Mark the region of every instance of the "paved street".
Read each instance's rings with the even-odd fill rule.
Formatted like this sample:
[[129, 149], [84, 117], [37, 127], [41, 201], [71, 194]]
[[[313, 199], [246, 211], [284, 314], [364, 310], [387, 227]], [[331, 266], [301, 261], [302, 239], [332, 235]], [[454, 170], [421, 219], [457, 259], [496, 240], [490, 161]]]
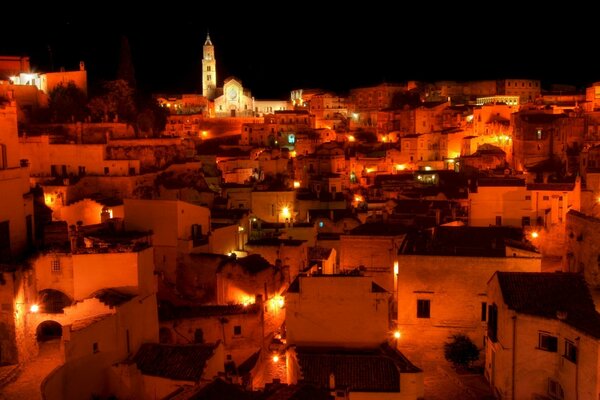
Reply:
[[40, 354], [34, 359], [22, 365], [21, 371], [17, 379], [0, 390], [0, 400], [32, 400], [41, 399], [40, 385], [45, 377], [62, 362], [59, 352], [60, 340], [55, 340], [44, 343], [40, 348]]

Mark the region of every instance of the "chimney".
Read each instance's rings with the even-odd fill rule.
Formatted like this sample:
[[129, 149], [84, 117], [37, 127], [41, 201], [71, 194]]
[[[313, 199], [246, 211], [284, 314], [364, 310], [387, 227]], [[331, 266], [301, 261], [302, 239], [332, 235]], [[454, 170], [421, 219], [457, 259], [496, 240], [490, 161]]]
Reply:
[[336, 387], [335, 382], [335, 376], [333, 372], [329, 374], [329, 389], [331, 390], [335, 390]]
[[80, 71], [85, 71], [85, 66], [84, 61], [80, 61], [79, 65]]

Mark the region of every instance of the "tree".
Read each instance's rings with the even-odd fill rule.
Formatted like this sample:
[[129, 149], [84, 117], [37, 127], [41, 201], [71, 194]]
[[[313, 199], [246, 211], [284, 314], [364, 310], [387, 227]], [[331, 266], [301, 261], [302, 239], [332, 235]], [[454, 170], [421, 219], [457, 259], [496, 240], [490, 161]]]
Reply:
[[374, 132], [366, 131], [361, 128], [358, 128], [354, 134], [356, 140], [362, 143], [376, 143], [377, 141], [377, 136]]
[[474, 361], [479, 360], [479, 350], [469, 337], [463, 334], [453, 335], [453, 341], [444, 344], [444, 353], [445, 359], [453, 363], [454, 367], [467, 367]]
[[117, 79], [126, 81], [131, 88], [135, 88], [136, 86], [135, 71], [132, 59], [130, 47], [129, 42], [127, 36], [121, 36], [121, 47], [118, 70], [117, 75]]
[[92, 99], [88, 106], [92, 115], [95, 119], [106, 120], [104, 121], [120, 120], [127, 123], [134, 123], [136, 115], [136, 110], [134, 98], [134, 92], [127, 82], [123, 80], [104, 81], [103, 87], [104, 93]]
[[54, 88], [49, 94], [49, 108], [51, 120], [55, 122], [63, 123], [68, 122], [83, 121], [87, 113], [86, 110], [87, 99], [85, 93], [71, 81], [65, 85], [61, 83]]
[[396, 92], [393, 96], [391, 102], [391, 108], [403, 108], [408, 105], [411, 109], [419, 106], [422, 104], [419, 92], [413, 91], [407, 92]]
[[160, 106], [156, 100], [148, 96], [138, 97], [138, 102], [137, 109], [140, 110], [136, 118], [136, 132], [147, 133], [151, 133], [151, 135], [155, 137], [160, 135], [160, 133], [164, 131], [169, 113], [165, 108]]

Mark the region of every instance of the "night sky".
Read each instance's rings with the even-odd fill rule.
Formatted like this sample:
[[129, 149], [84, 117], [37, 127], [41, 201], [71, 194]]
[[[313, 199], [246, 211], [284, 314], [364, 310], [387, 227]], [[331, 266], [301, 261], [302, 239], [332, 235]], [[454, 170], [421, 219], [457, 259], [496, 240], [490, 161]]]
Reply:
[[[542, 79], [544, 85], [562, 83], [582, 86], [600, 79], [600, 67], [591, 60], [597, 57], [597, 36], [592, 23], [584, 21], [585, 10], [564, 8], [551, 10], [546, 5], [534, 12], [521, 10], [518, 3], [489, 2], [433, 11], [434, 3], [416, 6], [398, 2], [393, 8], [372, 1], [356, 7], [341, 3], [330, 5], [335, 11], [321, 12], [318, 5], [305, 2], [275, 3], [282, 9], [270, 7], [267, 3], [255, 2], [240, 9], [227, 2], [229, 9], [207, 6], [198, 2], [191, 8], [177, 3], [172, 10], [165, 3], [156, 9], [124, 15], [106, 5], [92, 14], [84, 12], [39, 13], [4, 23], [0, 51], [4, 55], [30, 55], [32, 64], [38, 70], [77, 69], [79, 60], [85, 61], [92, 87], [102, 79], [115, 79], [120, 48], [120, 36], [128, 35], [139, 86], [147, 92], [199, 92], [202, 46], [208, 28], [216, 50], [219, 86], [226, 76], [236, 75], [256, 98], [287, 98], [292, 88], [324, 88], [343, 92], [350, 88], [382, 82], [495, 79], [506, 77]], [[481, 12], [480, 16], [471, 16], [465, 8]]]

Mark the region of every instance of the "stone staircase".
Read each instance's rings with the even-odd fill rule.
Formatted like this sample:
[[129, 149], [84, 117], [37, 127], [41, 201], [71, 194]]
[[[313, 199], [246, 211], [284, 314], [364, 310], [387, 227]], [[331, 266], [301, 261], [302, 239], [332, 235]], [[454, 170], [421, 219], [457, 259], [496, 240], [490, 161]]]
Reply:
[[18, 364], [14, 365], [0, 366], [0, 390], [7, 385], [16, 380], [19, 375], [21, 371], [21, 366]]

